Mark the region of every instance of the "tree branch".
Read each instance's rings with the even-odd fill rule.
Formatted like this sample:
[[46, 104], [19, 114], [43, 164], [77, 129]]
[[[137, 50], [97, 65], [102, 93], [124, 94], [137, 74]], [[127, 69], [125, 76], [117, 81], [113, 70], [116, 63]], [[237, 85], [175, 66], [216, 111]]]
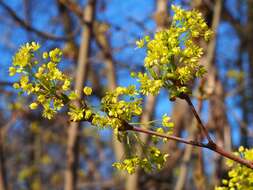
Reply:
[[211, 143], [208, 142], [207, 144], [196, 141], [190, 140], [186, 140], [182, 138], [164, 134], [149, 130], [140, 128], [138, 127], [133, 127], [132, 125], [132, 129], [129, 130], [132, 131], [143, 133], [150, 135], [154, 135], [159, 137], [166, 138], [170, 140], [173, 140], [182, 143], [194, 146], [205, 148], [215, 152], [221, 155], [245, 166], [249, 168], [253, 169], [253, 162], [248, 160], [246, 160], [230, 152], [225, 151], [225, 150], [214, 143], [215, 142]]
[[[153, 135], [182, 143], [190, 145], [209, 149], [225, 157], [235, 161], [249, 168], [253, 169], [253, 162], [244, 159], [237, 156], [230, 152], [228, 152], [223, 149], [216, 144], [211, 138], [206, 128], [202, 122], [197, 112], [188, 95], [184, 94], [183, 94], [179, 97], [186, 101], [190, 107], [192, 112], [193, 112], [195, 118], [196, 118], [200, 128], [202, 132], [207, 139], [209, 143], [204, 143], [196, 141], [191, 140], [187, 140], [182, 138], [170, 135], [168, 135], [160, 133], [150, 130], [137, 127], [131, 125], [125, 121], [122, 121], [122, 126], [117, 130], [122, 131], [131, 131], [148, 134], [149, 135]], [[68, 0], [60, 0], [61, 4], [62, 3], [72, 11], [80, 18], [82, 18], [83, 13], [80, 11], [80, 7], [78, 7], [75, 3], [71, 2]], [[87, 121], [92, 122], [92, 120], [95, 114], [93, 114], [88, 120], [84, 120]], [[84, 19], [81, 19], [82, 24], [89, 24], [91, 23], [87, 23]]]
[[67, 41], [71, 39], [80, 31], [80, 27], [79, 27], [72, 32], [71, 34], [64, 36], [57, 36], [49, 33], [43, 32], [35, 28], [21, 18], [16, 14], [14, 10], [13, 10], [6, 4], [2, 1], [0, 1], [0, 6], [2, 6], [3, 7], [5, 11], [7, 11], [12, 18], [21, 26], [25, 28], [27, 30], [33, 32], [39, 36], [43, 38], [52, 40], [57, 41]]
[[145, 129], [138, 127], [134, 127], [130, 130], [133, 131], [143, 133], [150, 135], [153, 135], [159, 137], [166, 138], [170, 140], [172, 140], [182, 143], [194, 146], [203, 147], [207, 148], [208, 146], [209, 145], [200, 142], [191, 140], [187, 140], [182, 138], [171, 135], [168, 135], [157, 132], [151, 130]]
[[188, 104], [190, 108], [198, 122], [199, 125], [196, 126], [200, 126], [200, 130], [203, 132], [204, 136], [208, 139], [208, 143], [213, 144], [214, 144], [214, 143], [209, 134], [208, 133], [207, 129], [206, 128], [202, 122], [195, 108], [190, 99], [188, 95], [184, 94], [183, 94], [179, 97], [185, 100]]
[[[120, 131], [132, 131], [142, 133], [144, 133], [148, 135], [152, 135], [163, 138], [166, 138], [170, 140], [176, 141], [180, 143], [186, 144], [194, 146], [208, 149], [219, 154], [224, 157], [228, 158], [249, 168], [253, 169], [253, 161], [250, 161], [237, 156], [231, 152], [228, 152], [224, 150], [224, 149], [220, 147], [215, 143], [212, 140], [207, 143], [197, 142], [199, 141], [188, 140], [178, 137], [157, 132], [147, 129], [139, 128], [141, 127], [136, 127], [123, 120], [121, 120], [121, 124], [123, 124], [117, 129]], [[92, 123], [92, 121], [95, 116], [95, 114], [93, 114], [89, 117], [91, 118], [85, 119], [84, 118], [80, 121], [87, 121]], [[193, 105], [192, 106], [196, 113], [196, 116], [200, 119]], [[202, 123], [202, 128], [206, 129], [203, 124]], [[209, 137], [208, 133], [207, 134]]]

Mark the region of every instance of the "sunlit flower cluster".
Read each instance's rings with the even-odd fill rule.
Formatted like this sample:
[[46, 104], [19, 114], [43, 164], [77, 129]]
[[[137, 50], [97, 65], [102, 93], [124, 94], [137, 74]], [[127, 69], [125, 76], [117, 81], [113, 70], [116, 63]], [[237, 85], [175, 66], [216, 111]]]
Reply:
[[[102, 128], [107, 127], [111, 127], [116, 135], [126, 137], [127, 133], [126, 125], [139, 119], [138, 117], [142, 114], [142, 99], [139, 94], [148, 95], [158, 95], [161, 88], [167, 89], [170, 93], [170, 98], [178, 97], [182, 93], [189, 93], [188, 85], [194, 78], [203, 76], [205, 69], [199, 64], [199, 60], [204, 51], [195, 42], [196, 39], [201, 38], [208, 39], [211, 33], [201, 15], [198, 11], [186, 11], [178, 7], [172, 6], [175, 14], [170, 28], [166, 30], [157, 32], [152, 39], [148, 36], [136, 42], [137, 46], [147, 48], [144, 64], [147, 72], [143, 73], [131, 74], [139, 80], [140, 85], [139, 89], [134, 86], [122, 87], [118, 87], [114, 90], [106, 93], [101, 102], [101, 108], [95, 109], [79, 96], [76, 92], [71, 90], [71, 79], [58, 68], [60, 60], [61, 62], [62, 51], [57, 48], [48, 52], [40, 53], [39, 49], [40, 45], [34, 42], [26, 44], [19, 49], [13, 59], [13, 66], [8, 69], [11, 76], [17, 75], [19, 80], [13, 86], [21, 92], [33, 96], [33, 101], [29, 107], [33, 110], [42, 107], [43, 116], [51, 120], [56, 113], [66, 106], [67, 113], [71, 121], [88, 121], [93, 125]], [[131, 156], [121, 162], [117, 162], [113, 165], [119, 169], [128, 171], [128, 173], [135, 173], [136, 167], [140, 167], [147, 171], [158, 170], [162, 167], [165, 162], [168, 155], [163, 153], [155, 146], [162, 138], [156, 138], [144, 152], [144, 157], [138, 157], [133, 150]], [[159, 133], [171, 134], [174, 125], [170, 118], [165, 113], [160, 123], [163, 124], [155, 129]], [[83, 88], [83, 93], [85, 97], [92, 95], [92, 88], [87, 86]], [[139, 143], [137, 136], [135, 143]]]
[[[142, 94], [158, 94], [161, 87], [164, 87], [170, 91], [171, 97], [175, 97], [182, 93], [189, 93], [190, 89], [187, 89], [187, 85], [196, 77], [202, 77], [206, 70], [199, 64], [199, 60], [203, 53], [203, 49], [196, 44], [196, 40], [200, 38], [209, 39], [212, 33], [205, 22], [200, 12], [194, 10], [192, 11], [186, 11], [176, 6], [172, 6], [174, 13], [173, 19], [170, 28], [157, 32], [151, 41], [149, 37], [145, 37], [137, 42], [136, 43], [139, 48], [146, 47], [146, 56], [144, 61], [144, 65], [147, 70], [147, 73], [137, 75], [141, 84]], [[154, 87], [150, 88], [152, 84]]]
[[17, 74], [19, 78], [19, 82], [13, 84], [14, 88], [19, 89], [21, 93], [25, 93], [29, 95], [34, 95], [34, 101], [28, 106], [32, 109], [37, 109], [40, 104], [43, 108], [43, 115], [45, 118], [52, 119], [57, 111], [59, 111], [69, 100], [73, 100], [78, 98], [74, 92], [70, 91], [71, 83], [71, 79], [61, 71], [59, 70], [58, 65], [61, 60], [62, 53], [60, 49], [56, 48], [48, 52], [40, 54], [39, 50], [40, 46], [38, 43], [32, 42], [24, 45], [20, 48], [13, 58], [13, 66], [9, 68], [9, 73], [11, 77]]
[[160, 170], [164, 164], [168, 156], [168, 154], [163, 154], [158, 148], [154, 146], [149, 146], [145, 152], [145, 157], [143, 158], [137, 157], [139, 156], [133, 156], [124, 160], [121, 162], [116, 162], [112, 165], [118, 169], [127, 171], [130, 174], [132, 174], [136, 172], [136, 168], [140, 167], [141, 168], [145, 170], [146, 172], [150, 172], [156, 170]]
[[101, 100], [103, 110], [107, 113], [108, 113], [108, 116], [114, 118], [118, 118], [127, 121], [131, 121], [133, 116], [138, 116], [142, 113], [142, 109], [141, 102], [142, 104], [142, 99], [137, 97], [138, 93], [134, 86], [130, 86], [128, 87], [117, 87], [114, 91], [108, 92], [107, 93], [105, 97], [103, 97], [102, 102]]
[[[220, 187], [216, 187], [215, 190], [253, 190], [253, 170], [235, 162], [231, 160], [227, 160], [227, 162], [226, 164], [231, 168], [228, 173], [228, 178], [222, 180], [222, 184]], [[247, 149], [241, 146], [238, 151], [235, 154], [244, 158], [247, 160], [252, 161], [253, 163], [253, 149]]]

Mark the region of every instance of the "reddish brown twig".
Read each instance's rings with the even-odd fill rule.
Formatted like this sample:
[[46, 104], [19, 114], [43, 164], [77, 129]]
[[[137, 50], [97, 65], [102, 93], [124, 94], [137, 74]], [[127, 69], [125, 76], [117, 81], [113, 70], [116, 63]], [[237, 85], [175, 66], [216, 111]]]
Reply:
[[[217, 145], [210, 137], [206, 129], [196, 111], [190, 99], [187, 99], [192, 107], [192, 109], [194, 112], [194, 116], [198, 118], [197, 121], [202, 123], [201, 124], [201, 129], [205, 129], [205, 135], [210, 138], [207, 143], [203, 143], [198, 141], [191, 140], [187, 140], [183, 138], [165, 134], [163, 133], [156, 132], [148, 129], [144, 129], [139, 127], [136, 127], [123, 120], [121, 120], [122, 123], [118, 130], [121, 131], [131, 131], [140, 133], [144, 133], [148, 135], [152, 135], [163, 138], [176, 141], [180, 143], [182, 143], [194, 146], [208, 149], [221, 155], [222, 156], [232, 160], [249, 168], [253, 169], [253, 162], [240, 157], [235, 155], [234, 153], [225, 151], [225, 150]], [[92, 123], [93, 117], [94, 119], [95, 114], [92, 114], [89, 118], [85, 119], [84, 118], [80, 121], [87, 121]]]
[[214, 144], [214, 143], [209, 134], [208, 133], [207, 129], [206, 128], [202, 122], [196, 110], [189, 97], [187, 94], [182, 94], [181, 93], [180, 98], [185, 100], [188, 104], [198, 123], [197, 127], [198, 126], [200, 126], [200, 130], [203, 134], [205, 138], [206, 137], [208, 141], [208, 143], [213, 144]]
[[190, 140], [186, 140], [182, 138], [170, 135], [168, 135], [160, 133], [150, 130], [132, 126], [131, 130], [128, 126], [128, 130], [133, 131], [147, 134], [148, 135], [152, 135], [160, 137], [170, 139], [168, 140], [173, 140], [178, 142], [194, 146], [203, 147], [201, 148], [206, 148], [219, 154], [236, 162], [246, 166], [247, 167], [253, 169], [253, 162], [251, 161], [246, 160], [230, 152], [225, 151], [225, 150], [214, 143], [209, 143], [209, 142], [206, 144], [201, 142]]

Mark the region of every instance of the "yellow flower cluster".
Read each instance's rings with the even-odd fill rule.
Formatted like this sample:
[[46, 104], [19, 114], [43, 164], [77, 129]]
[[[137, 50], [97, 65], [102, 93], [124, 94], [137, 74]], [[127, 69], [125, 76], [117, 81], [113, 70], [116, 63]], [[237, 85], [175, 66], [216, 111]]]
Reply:
[[200, 12], [194, 10], [192, 11], [186, 11], [176, 6], [172, 6], [172, 9], [175, 13], [170, 28], [157, 32], [152, 40], [147, 36], [136, 42], [136, 43], [139, 48], [146, 47], [146, 56], [144, 61], [144, 65], [148, 72], [142, 75], [138, 74], [137, 79], [138, 77], [141, 84], [142, 93], [146, 94], [150, 93], [155, 95], [159, 93], [160, 88], [164, 87], [171, 92], [171, 97], [177, 96], [181, 93], [190, 92], [187, 88], [188, 83], [192, 82], [193, 79], [197, 77], [202, 77], [206, 70], [199, 64], [199, 60], [203, 53], [203, 49], [196, 44], [196, 39], [203, 38], [208, 41], [212, 33], [205, 22]]
[[[34, 42], [28, 43], [21, 47], [13, 58], [13, 64], [9, 69], [10, 76], [18, 75], [19, 81], [12, 86], [21, 92], [33, 96], [33, 102], [28, 106], [32, 109], [43, 108], [43, 116], [51, 120], [63, 106], [68, 105], [68, 115], [72, 121], [89, 121], [93, 125], [100, 127], [105, 127], [110, 126], [118, 137], [128, 138], [126, 130], [123, 126], [134, 121], [142, 112], [142, 98], [140, 98], [140, 93], [146, 95], [151, 94], [157, 96], [161, 88], [167, 89], [170, 93], [171, 98], [177, 97], [182, 93], [189, 93], [188, 85], [194, 78], [203, 76], [205, 69], [199, 64], [199, 60], [204, 51], [195, 43], [195, 39], [200, 38], [208, 39], [211, 33], [201, 15], [198, 11], [186, 11], [178, 7], [172, 6], [175, 13], [171, 27], [166, 30], [157, 32], [152, 40], [148, 35], [135, 43], [141, 48], [146, 46], [147, 50], [144, 65], [147, 72], [143, 73], [133, 74], [140, 83], [140, 90], [134, 86], [124, 87], [118, 87], [104, 96], [101, 101], [101, 110], [96, 112], [71, 89], [71, 78], [64, 74], [58, 67], [61, 60], [62, 52], [60, 49], [56, 48], [48, 52], [40, 53], [39, 51], [40, 45]], [[114, 164], [115, 167], [133, 173], [136, 167], [141, 167], [147, 171], [159, 170], [165, 162], [168, 155], [162, 153], [157, 147], [150, 145], [144, 152], [145, 158], [139, 158], [134, 154], [122, 162], [118, 162]], [[162, 126], [155, 130], [162, 133], [170, 134], [174, 126], [169, 117], [165, 114], [162, 119]], [[92, 88], [88, 87], [84, 87], [83, 92], [86, 97], [92, 95]], [[161, 139], [157, 137], [153, 145]], [[244, 151], [245, 158], [249, 154]]]
[[148, 73], [141, 73], [139, 72], [137, 76], [138, 78], [138, 80], [141, 84], [140, 88], [140, 92], [145, 95], [150, 95], [148, 94], [157, 95], [159, 93], [160, 89], [161, 87], [162, 89], [163, 84], [162, 80], [157, 79], [159, 80], [150, 79], [150, 77], [146, 74]]
[[[68, 99], [64, 94], [69, 91], [71, 83], [71, 79], [60, 71], [58, 68], [58, 63], [60, 62], [62, 54], [61, 50], [57, 48], [52, 50], [48, 52], [44, 52], [41, 57], [38, 51], [40, 47], [39, 43], [31, 42], [33, 43], [28, 43], [22, 46], [13, 58], [13, 66], [8, 70], [11, 76], [18, 74], [20, 78], [19, 82], [13, 84], [14, 88], [19, 89], [23, 93], [34, 95], [34, 102], [31, 103], [29, 107], [32, 109], [37, 109], [38, 105], [42, 105], [43, 109], [43, 116], [49, 119], [53, 118], [54, 114], [62, 108]], [[42, 62], [38, 60], [43, 60]]]
[[101, 100], [103, 110], [107, 113], [109, 117], [114, 118], [116, 118], [127, 121], [131, 121], [133, 116], [138, 116], [142, 113], [142, 109], [141, 102], [142, 104], [142, 99], [137, 97], [138, 93], [134, 86], [131, 86], [127, 87], [118, 87], [114, 90], [110, 92], [107, 93], [105, 97], [103, 97], [102, 102]]
[[120, 170], [124, 170], [131, 174], [135, 173], [137, 167], [141, 167], [142, 168], [147, 172], [151, 172], [155, 170], [160, 170], [164, 164], [168, 156], [168, 154], [163, 154], [157, 147], [151, 146], [145, 151], [146, 158], [140, 158], [137, 156], [133, 156], [120, 162], [116, 162], [112, 165], [115, 167]]
[[[253, 170], [235, 162], [231, 160], [227, 160], [226, 164], [231, 168], [228, 173], [228, 179], [224, 179], [222, 180], [222, 184], [220, 187], [216, 187], [215, 190], [253, 190]], [[241, 146], [238, 151], [238, 152], [234, 153], [238, 156], [240, 156], [246, 159], [246, 160], [253, 161], [253, 149], [247, 149]]]

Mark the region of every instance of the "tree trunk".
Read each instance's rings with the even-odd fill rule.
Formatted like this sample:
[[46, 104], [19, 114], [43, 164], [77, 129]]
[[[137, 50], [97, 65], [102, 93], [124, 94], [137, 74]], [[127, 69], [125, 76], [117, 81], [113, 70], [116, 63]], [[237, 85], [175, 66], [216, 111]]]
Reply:
[[[77, 67], [75, 83], [75, 90], [82, 100], [83, 94], [82, 89], [87, 78], [88, 62], [89, 57], [90, 53], [90, 48], [92, 32], [92, 23], [94, 19], [95, 5], [96, 4], [95, 0], [89, 0], [84, 10], [84, 20], [88, 22], [89, 24], [83, 26], [83, 30], [81, 39], [81, 43], [79, 51], [78, 63]], [[79, 140], [80, 122], [71, 122], [71, 123], [68, 129], [67, 151], [66, 153], [67, 159], [65, 177], [65, 190], [76, 190], [77, 182], [78, 158]], [[80, 103], [76, 102], [76, 106], [80, 107]]]
[[[214, 14], [212, 26], [212, 30], [215, 32], [212, 40], [209, 44], [207, 50], [207, 57], [208, 81], [208, 88], [211, 89], [210, 94], [210, 103], [209, 101], [210, 109], [210, 117], [208, 121], [208, 125], [215, 130], [216, 134], [216, 142], [220, 147], [224, 147], [226, 143], [227, 144], [231, 144], [230, 142], [226, 142], [223, 140], [230, 141], [230, 139], [224, 138], [228, 136], [223, 133], [228, 132], [229, 126], [226, 115], [226, 111], [224, 102], [225, 94], [222, 83], [218, 75], [217, 68], [214, 61], [215, 57], [215, 51], [217, 38], [216, 37], [216, 32], [218, 28], [220, 20], [222, 8], [222, 4], [223, 4], [222, 0], [216, 0], [214, 7]], [[214, 185], [218, 185], [219, 181], [222, 177], [223, 165], [222, 163], [223, 159], [220, 155], [215, 155], [215, 169], [213, 177]]]
[[[247, 125], [249, 125], [253, 123], [253, 92], [252, 88], [253, 84], [253, 34], [252, 36], [253, 30], [253, 0], [248, 0], [247, 8], [248, 12], [247, 17], [248, 15], [247, 22], [245, 37], [246, 36], [248, 37], [245, 39], [247, 46], [249, 66], [249, 70], [244, 72], [248, 72], [249, 79], [248, 82], [247, 88], [245, 92], [246, 100], [247, 104], [245, 112], [246, 116], [243, 118], [245, 121]], [[242, 141], [243, 143], [246, 147], [249, 146], [248, 143], [248, 130], [247, 128], [243, 128], [245, 129], [241, 130], [242, 134]]]
[[1, 129], [3, 128], [0, 128], [0, 190], [7, 190], [7, 183], [6, 174], [5, 161], [5, 157], [3, 143], [3, 138]]

